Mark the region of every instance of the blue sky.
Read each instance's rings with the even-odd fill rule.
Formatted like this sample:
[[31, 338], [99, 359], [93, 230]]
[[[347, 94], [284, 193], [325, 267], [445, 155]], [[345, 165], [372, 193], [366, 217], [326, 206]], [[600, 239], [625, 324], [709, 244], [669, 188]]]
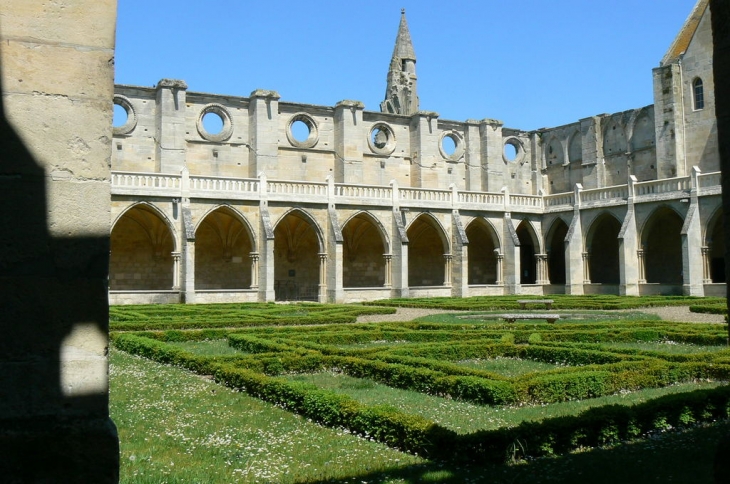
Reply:
[[418, 88], [421, 109], [439, 112], [441, 119], [458, 120], [491, 118], [502, 120], [507, 127], [529, 130], [571, 123], [583, 117], [641, 107], [652, 103], [652, 73], [692, 9], [696, 0], [616, 0], [600, 2], [589, 0], [399, 0], [340, 0], [255, 2], [244, 0], [119, 0], [117, 30], [116, 83], [153, 87], [161, 78], [185, 79], [191, 91], [247, 96], [255, 89], [277, 90], [282, 100], [332, 106], [342, 99], [361, 100], [367, 110], [377, 111], [384, 95], [387, 70], [394, 45], [401, 8], [405, 8], [417, 59]]

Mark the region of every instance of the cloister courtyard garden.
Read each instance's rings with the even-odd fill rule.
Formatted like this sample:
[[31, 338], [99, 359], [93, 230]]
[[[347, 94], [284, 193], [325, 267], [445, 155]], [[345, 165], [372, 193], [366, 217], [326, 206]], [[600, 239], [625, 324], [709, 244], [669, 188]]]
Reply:
[[549, 310], [536, 301], [521, 309], [518, 296], [387, 300], [367, 305], [252, 304], [111, 306], [110, 410], [119, 432], [121, 451], [121, 483], [302, 483], [531, 482], [577, 483], [712, 482], [712, 465], [718, 441], [730, 432], [730, 359], [725, 298], [582, 296], [556, 296]]

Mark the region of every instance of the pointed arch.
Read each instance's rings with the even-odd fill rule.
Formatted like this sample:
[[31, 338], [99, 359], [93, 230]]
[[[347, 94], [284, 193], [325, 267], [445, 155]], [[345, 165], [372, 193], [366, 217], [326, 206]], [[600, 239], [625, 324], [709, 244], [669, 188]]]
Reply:
[[528, 219], [523, 219], [517, 227], [516, 231], [520, 244], [520, 284], [535, 284], [537, 281], [537, 265], [536, 256], [540, 250], [540, 244], [534, 228]]
[[114, 222], [110, 236], [110, 276], [109, 280], [110, 290], [169, 290], [173, 288], [174, 278], [174, 267], [173, 254], [176, 250], [177, 244], [172, 225], [162, 211], [153, 205], [146, 202], [140, 202], [129, 207], [118, 216]]
[[195, 232], [195, 281], [197, 289], [243, 289], [250, 288], [252, 279], [250, 254], [255, 251], [255, 242], [250, 226], [245, 219], [239, 212], [228, 205], [223, 204], [212, 208], [200, 219]]
[[198, 221], [195, 227], [195, 232], [196, 234], [209, 215], [217, 211], [223, 211], [228, 213], [239, 222], [241, 223], [251, 241], [252, 247], [252, 251], [257, 251], [257, 242], [255, 232], [252, 226], [246, 217], [237, 209], [228, 204], [219, 204], [208, 209]]
[[569, 142], [568, 147], [568, 159], [569, 163], [578, 163], [582, 162], [583, 153], [582, 152], [582, 137], [579, 129], [576, 129], [568, 138]]
[[409, 241], [408, 250], [408, 263], [409, 287], [442, 285], [446, 282], [445, 271], [446, 266], [444, 256], [451, 253], [445, 230], [435, 217], [428, 213], [422, 213], [409, 224], [407, 231]]
[[675, 210], [666, 205], [662, 205], [654, 210], [646, 220], [642, 229], [640, 239], [642, 244], [646, 283], [679, 284], [683, 282], [682, 244], [681, 233], [684, 219]]
[[710, 218], [705, 231], [704, 244], [707, 248], [707, 254], [710, 274], [709, 275], [712, 283], [723, 283], [727, 282], [725, 267], [725, 237], [723, 223], [723, 210], [720, 206]]
[[558, 217], [551, 225], [546, 235], [545, 242], [548, 270], [548, 279], [551, 284], [566, 284], [565, 244], [565, 240], [569, 228], [568, 224], [562, 218]]
[[590, 279], [591, 283], [610, 284], [620, 284], [619, 235], [622, 223], [610, 212], [604, 211], [595, 218], [590, 225], [586, 234], [586, 241], [584, 245], [588, 254], [588, 262]]
[[342, 227], [343, 243], [343, 287], [378, 287], [383, 286], [386, 280], [384, 255], [390, 252], [387, 235], [382, 225], [373, 215], [365, 211], [361, 211], [349, 217]]
[[132, 204], [124, 209], [115, 219], [112, 223], [112, 233], [123, 216], [131, 214], [133, 210], [138, 209], [152, 213], [159, 218], [170, 232], [172, 237], [173, 251], [180, 251], [179, 246], [177, 232], [174, 225], [166, 213], [157, 206], [149, 202], [141, 201]]
[[319, 285], [324, 282], [320, 280], [320, 254], [324, 252], [324, 244], [321, 230], [312, 216], [300, 208], [293, 208], [282, 215], [277, 222], [274, 229], [274, 264], [275, 294], [277, 300], [317, 300]]
[[481, 217], [477, 217], [467, 224], [465, 231], [469, 241], [468, 260], [468, 285], [495, 284], [497, 281], [498, 273], [497, 266], [498, 262], [497, 255], [500, 249], [500, 242], [497, 232], [489, 221]]

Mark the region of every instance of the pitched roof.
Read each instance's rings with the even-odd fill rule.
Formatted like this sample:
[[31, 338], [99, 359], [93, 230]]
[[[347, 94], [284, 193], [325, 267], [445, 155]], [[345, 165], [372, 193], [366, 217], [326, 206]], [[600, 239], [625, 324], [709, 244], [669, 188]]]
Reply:
[[405, 9], [402, 9], [400, 22], [394, 50], [393, 53], [393, 57], [397, 57], [401, 59], [407, 59], [415, 61], [416, 57], [406, 19], [405, 14]]
[[688, 17], [676, 38], [674, 40], [669, 49], [659, 64], [662, 66], [676, 62], [687, 49], [709, 4], [709, 0], [699, 0]]

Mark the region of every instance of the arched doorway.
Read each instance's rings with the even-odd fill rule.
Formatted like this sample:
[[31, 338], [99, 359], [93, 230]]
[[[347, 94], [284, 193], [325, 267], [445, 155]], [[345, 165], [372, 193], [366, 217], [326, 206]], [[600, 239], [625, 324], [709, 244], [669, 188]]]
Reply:
[[413, 221], [407, 231], [409, 243], [408, 248], [408, 278], [410, 287], [444, 285], [445, 279], [445, 266], [444, 255], [449, 251], [443, 231], [437, 222], [430, 215], [421, 215]]
[[469, 241], [468, 258], [468, 284], [475, 285], [493, 284], [497, 283], [497, 259], [495, 251], [499, 246], [497, 237], [495, 231], [487, 222], [482, 219], [477, 219], [468, 225], [465, 231]]
[[174, 264], [172, 252], [174, 251], [174, 239], [170, 227], [156, 208], [147, 204], [138, 204], [126, 211], [115, 223], [110, 235], [110, 274], [109, 278], [110, 290], [172, 290], [174, 283]]
[[252, 237], [247, 227], [241, 220], [239, 215], [229, 207], [221, 207], [211, 212], [202, 220], [197, 229], [195, 243], [195, 289], [238, 289], [251, 288], [251, 265], [250, 254], [253, 250]]
[[285, 215], [276, 226], [274, 232], [275, 296], [277, 300], [317, 300], [319, 295], [320, 273], [320, 261], [319, 254], [322, 248], [318, 230], [310, 216], [300, 210], [294, 210]]
[[568, 225], [561, 219], [557, 219], [552, 225], [548, 233], [546, 241], [546, 245], [548, 272], [548, 276], [550, 284], [566, 284], [565, 245], [565, 240], [568, 230]]
[[384, 255], [386, 250], [382, 232], [371, 217], [363, 212], [351, 218], [342, 229], [343, 240], [343, 287], [382, 287], [386, 281]]
[[536, 284], [537, 280], [537, 262], [535, 257], [536, 253], [537, 241], [534, 230], [527, 220], [523, 220], [518, 226], [516, 231], [520, 244], [520, 284]]
[[642, 235], [645, 278], [647, 283], [682, 284], [683, 280], [682, 269], [682, 250], [681, 231], [683, 223], [682, 218], [673, 210], [667, 207], [661, 207], [655, 211], [647, 222]]
[[618, 237], [621, 225], [617, 219], [608, 213], [604, 213], [594, 221], [588, 233], [586, 246], [588, 254], [589, 275], [591, 283], [610, 284], [620, 284], [619, 242]]

